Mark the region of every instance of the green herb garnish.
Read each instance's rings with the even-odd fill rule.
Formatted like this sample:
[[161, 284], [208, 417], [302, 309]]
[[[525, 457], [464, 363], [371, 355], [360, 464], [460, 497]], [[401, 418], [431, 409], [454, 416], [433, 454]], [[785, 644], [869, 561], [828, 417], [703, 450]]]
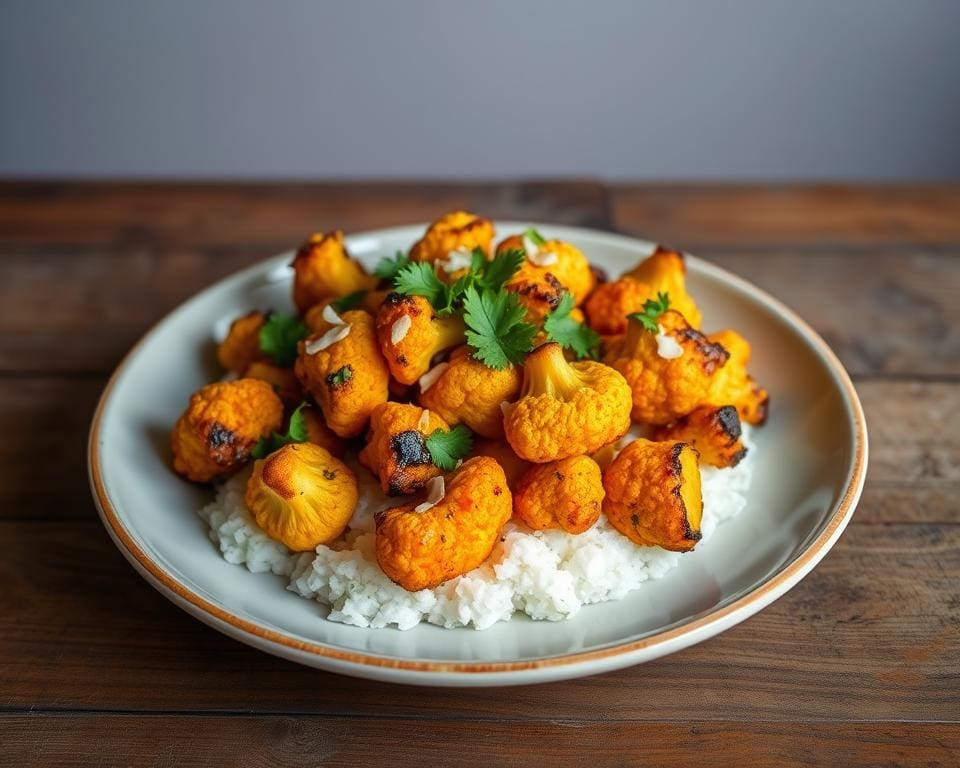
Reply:
[[288, 367], [292, 366], [297, 356], [297, 343], [308, 335], [308, 329], [296, 316], [279, 313], [271, 313], [264, 324], [260, 329], [258, 338], [260, 350], [277, 364], [283, 367]]
[[659, 330], [657, 321], [660, 316], [669, 309], [670, 305], [669, 295], [666, 293], [658, 292], [656, 300], [648, 299], [645, 303], [642, 311], [634, 313], [628, 315], [628, 319], [637, 321], [647, 330], [657, 334]]
[[547, 244], [547, 240], [533, 227], [526, 229], [523, 233], [523, 238], [528, 239], [538, 246], [541, 247]]
[[599, 347], [600, 339], [599, 335], [585, 324], [581, 323], [570, 317], [570, 313], [574, 308], [574, 300], [572, 294], [564, 290], [561, 300], [555, 309], [550, 312], [545, 319], [543, 328], [550, 340], [558, 343], [564, 348], [572, 350], [580, 360], [585, 357], [595, 357]]
[[448, 431], [438, 429], [433, 431], [425, 440], [425, 444], [435, 466], [445, 471], [453, 470], [459, 461], [469, 454], [472, 449], [473, 439], [471, 431], [460, 423]]
[[339, 314], [357, 308], [361, 303], [367, 294], [366, 290], [358, 290], [345, 295], [331, 301], [330, 306]]
[[250, 453], [254, 459], [262, 459], [287, 444], [305, 442], [308, 438], [308, 431], [303, 409], [309, 405], [303, 401], [291, 414], [286, 433], [281, 434], [274, 431], [269, 437], [260, 438]]
[[345, 365], [326, 377], [326, 382], [330, 387], [335, 388], [344, 384], [352, 378], [353, 372], [351, 366]]
[[393, 258], [388, 257], [384, 257], [379, 260], [374, 270], [375, 276], [382, 280], [393, 281], [401, 269], [410, 263], [410, 259], [401, 251], [397, 251]]
[[520, 305], [515, 293], [504, 291], [497, 292], [487, 289], [478, 292], [472, 285], [465, 293], [463, 303], [467, 343], [474, 351], [474, 357], [493, 369], [502, 369], [511, 364], [520, 365], [531, 348], [537, 327], [525, 321], [526, 310]]

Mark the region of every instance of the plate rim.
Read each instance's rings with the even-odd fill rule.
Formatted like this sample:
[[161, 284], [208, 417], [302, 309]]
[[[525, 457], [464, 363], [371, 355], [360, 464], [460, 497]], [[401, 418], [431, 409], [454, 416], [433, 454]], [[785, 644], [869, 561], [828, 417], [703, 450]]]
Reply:
[[[88, 435], [87, 456], [90, 487], [100, 518], [117, 547], [140, 575], [167, 598], [213, 628], [261, 650], [299, 662], [347, 674], [419, 684], [462, 685], [519, 684], [569, 678], [629, 666], [680, 650], [724, 631], [763, 609], [802, 580], [831, 549], [852, 517], [863, 488], [868, 460], [868, 440], [865, 416], [857, 392], [841, 361], [817, 332], [789, 307], [749, 281], [704, 259], [686, 254], [700, 270], [745, 291], [789, 323], [815, 349], [840, 391], [853, 424], [853, 456], [839, 499], [819, 531], [788, 564], [734, 600], [705, 614], [638, 639], [591, 650], [513, 661], [442, 661], [407, 659], [343, 649], [315, 641], [306, 641], [249, 621], [211, 602], [171, 576], [141, 548], [125, 528], [107, 494], [99, 449], [102, 417], [116, 383], [144, 343], [155, 335], [171, 316], [224, 282], [241, 279], [289, 256], [287, 251], [267, 258], [205, 286], [154, 323], [125, 354], [109, 378], [98, 401]], [[607, 241], [621, 246], [653, 248], [653, 242], [618, 233], [544, 222], [494, 220], [499, 227], [532, 226]], [[425, 228], [427, 224], [414, 224], [352, 232], [346, 240], [389, 236]]]

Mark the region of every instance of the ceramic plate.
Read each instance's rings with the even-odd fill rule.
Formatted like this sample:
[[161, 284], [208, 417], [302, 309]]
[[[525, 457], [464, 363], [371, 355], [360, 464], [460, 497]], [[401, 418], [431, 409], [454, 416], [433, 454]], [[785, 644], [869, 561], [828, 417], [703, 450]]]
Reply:
[[[692, 256], [688, 262], [688, 286], [703, 312], [706, 331], [734, 327], [746, 335], [755, 350], [750, 370], [772, 395], [769, 423], [754, 432], [757, 444], [754, 477], [745, 511], [722, 526], [662, 580], [647, 583], [621, 601], [586, 606], [572, 619], [557, 623], [531, 621], [520, 615], [484, 631], [421, 625], [409, 631], [364, 629], [326, 621], [323, 606], [290, 593], [281, 577], [252, 573], [222, 560], [195, 511], [213, 497], [211, 491], [179, 480], [169, 469], [168, 433], [192, 392], [220, 375], [215, 362], [213, 338], [236, 316], [258, 306], [291, 310], [289, 252], [227, 278], [182, 305], [147, 334], [120, 365], [104, 392], [93, 421], [89, 445], [90, 479], [100, 514], [115, 543], [138, 572], [164, 595], [200, 620], [238, 640], [293, 661], [349, 675], [425, 685], [497, 685], [539, 682], [589, 675], [647, 661], [707, 639], [754, 614], [790, 589], [823, 558], [849, 521], [861, 491], [867, 464], [866, 428], [860, 404], [846, 372], [825, 343], [790, 310], [744, 280]], [[547, 236], [571, 241], [614, 276], [651, 252], [653, 244], [617, 235], [544, 224], [537, 227]], [[347, 240], [351, 252], [367, 264], [411, 245], [425, 229], [420, 225], [354, 235]], [[520, 231], [531, 223], [497, 222], [497, 232]]]

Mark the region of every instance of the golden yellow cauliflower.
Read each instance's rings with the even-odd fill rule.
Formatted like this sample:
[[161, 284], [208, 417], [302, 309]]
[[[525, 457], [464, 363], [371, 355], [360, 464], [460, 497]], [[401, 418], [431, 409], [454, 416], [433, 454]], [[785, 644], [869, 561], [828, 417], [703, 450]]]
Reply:
[[606, 495], [602, 508], [612, 526], [640, 546], [656, 546], [675, 551], [690, 551], [701, 538], [700, 527], [702, 515], [701, 480], [697, 454], [693, 448], [681, 442], [654, 442], [640, 438], [627, 445], [602, 474]]
[[746, 367], [750, 359], [751, 352], [749, 342], [735, 331], [727, 330], [708, 336], [710, 342], [720, 344], [729, 354], [729, 360], [713, 380], [705, 401], [713, 406], [732, 405], [737, 409], [741, 420], [754, 425], [760, 425], [766, 421], [769, 410], [769, 393], [748, 374]]
[[[556, 239], [551, 239], [538, 246], [529, 242], [520, 234], [505, 238], [497, 247], [497, 253], [509, 250], [524, 250], [527, 256], [517, 273], [511, 278], [510, 283], [532, 282], [538, 284], [552, 284], [554, 280], [573, 295], [576, 307], [582, 304], [593, 289], [596, 283], [596, 277], [585, 255], [573, 245]], [[531, 244], [536, 251], [531, 252]]]
[[622, 374], [631, 388], [633, 400], [632, 417], [635, 421], [657, 425], [667, 424], [687, 414], [705, 402], [713, 380], [727, 361], [728, 355], [721, 345], [710, 342], [701, 332], [692, 328], [678, 312], [667, 310], [656, 321], [663, 334], [656, 334], [635, 320], [630, 321], [626, 336], [608, 351], [604, 360]]
[[623, 377], [613, 369], [594, 361], [568, 363], [559, 344], [546, 343], [529, 353], [524, 364], [521, 394], [517, 402], [503, 406], [505, 436], [518, 456], [529, 461], [541, 463], [592, 452], [623, 435], [629, 429], [631, 404], [630, 389]]
[[339, 297], [358, 291], [370, 291], [377, 285], [377, 278], [367, 274], [362, 265], [350, 257], [344, 245], [342, 230], [336, 230], [329, 233], [315, 233], [299, 248], [292, 263], [294, 271], [293, 299], [300, 312], [306, 312], [310, 307], [327, 299]]
[[232, 381], [212, 383], [202, 388], [191, 396], [188, 407], [175, 424], [171, 437], [174, 469], [177, 473], [194, 482], [206, 482], [234, 472], [249, 460], [251, 451], [259, 439], [280, 428], [283, 417], [283, 405], [269, 384], [255, 379], [240, 379]]
[[338, 327], [332, 327], [324, 333], [315, 333], [300, 343], [298, 356], [294, 369], [299, 380], [321, 408], [328, 426], [340, 437], [353, 437], [362, 431], [373, 409], [388, 398], [389, 371], [379, 349], [374, 330], [374, 319], [363, 310], [352, 310], [343, 314], [341, 319], [350, 329], [345, 336], [321, 349], [327, 334], [338, 334]]
[[668, 293], [670, 300], [670, 308], [680, 312], [691, 326], [698, 329], [701, 324], [701, 313], [691, 296], [687, 293], [685, 280], [686, 272], [685, 258], [681, 252], [668, 249], [658, 245], [653, 253], [632, 270], [623, 275], [645, 283], [650, 287], [653, 297], [661, 292]]
[[413, 384], [429, 369], [432, 358], [445, 349], [463, 343], [465, 338], [463, 321], [455, 315], [437, 316], [426, 298], [391, 292], [387, 297], [376, 315], [376, 332], [382, 353], [394, 378], [402, 384]]
[[625, 334], [628, 324], [627, 315], [643, 310], [646, 301], [655, 296], [650, 286], [645, 283], [630, 277], [622, 277], [617, 280], [599, 285], [591, 294], [585, 304], [587, 320], [591, 328], [603, 336]]
[[322, 447], [309, 443], [287, 444], [256, 464], [246, 487], [245, 500], [257, 523], [267, 534], [294, 551], [310, 551], [337, 538], [345, 529], [355, 509], [358, 498], [357, 478], [348, 467]]
[[217, 347], [217, 358], [220, 366], [226, 370], [239, 374], [243, 374], [251, 364], [264, 357], [259, 344], [259, 333], [268, 318], [264, 313], [256, 310], [240, 317], [233, 321], [226, 337]]
[[423, 409], [415, 405], [387, 402], [376, 407], [372, 412], [368, 442], [359, 455], [360, 462], [374, 473], [379, 478], [382, 490], [390, 496], [405, 495], [418, 491], [432, 478], [442, 473], [435, 465], [424, 440], [435, 430], [449, 431], [449, 424], [432, 411]]
[[494, 231], [493, 224], [490, 220], [465, 211], [453, 211], [442, 216], [430, 225], [421, 239], [412, 246], [409, 256], [412, 261], [433, 263], [437, 268], [437, 273], [442, 277], [453, 277], [463, 273], [461, 269], [453, 269], [449, 271], [442, 265], [449, 263], [451, 252], [460, 252], [464, 256], [456, 256], [455, 261], [467, 258], [474, 248], [480, 247], [486, 256], [490, 255]]
[[492, 438], [503, 438], [503, 417], [501, 403], [515, 399], [520, 390], [521, 374], [515, 367], [511, 366], [501, 370], [492, 369], [472, 357], [468, 346], [462, 346], [454, 350], [448, 362], [439, 364], [440, 375], [420, 395], [420, 404], [438, 414], [450, 424], [464, 423], [474, 432], [482, 436]]
[[271, 385], [286, 406], [295, 407], [303, 400], [304, 396], [303, 388], [292, 369], [281, 367], [267, 360], [258, 360], [251, 363], [243, 373], [244, 377], [263, 381]]
[[604, 492], [600, 468], [592, 459], [586, 456], [575, 456], [553, 462], [532, 466], [519, 480], [514, 493], [514, 514], [533, 530], [560, 529], [573, 534], [583, 533], [595, 524], [600, 515]]
[[741, 438], [742, 433], [740, 419], [736, 408], [732, 404], [719, 407], [707, 405], [701, 406], [672, 424], [655, 430], [653, 436], [655, 441], [679, 441], [692, 445], [699, 453], [701, 463], [721, 468], [736, 466], [747, 453], [747, 449], [743, 444]]
[[327, 425], [319, 409], [315, 407], [307, 407], [301, 411], [307, 430], [307, 442], [320, 446], [338, 458], [342, 458], [345, 451], [344, 441], [333, 432]]
[[[443, 498], [425, 509], [426, 501], [414, 500], [402, 506], [378, 511], [375, 516], [376, 533], [375, 542], [377, 561], [387, 576], [409, 592], [435, 587], [450, 579], [468, 572], [482, 564], [489, 556], [497, 542], [504, 525], [512, 516], [512, 498], [502, 468], [490, 457], [477, 457], [469, 460], [446, 478]], [[430, 485], [444, 481], [438, 477]]]
[[484, 456], [494, 459], [504, 471], [509, 487], [513, 490], [521, 475], [533, 465], [517, 456], [509, 444], [503, 439], [491, 439], [482, 437], [474, 441], [472, 456]]

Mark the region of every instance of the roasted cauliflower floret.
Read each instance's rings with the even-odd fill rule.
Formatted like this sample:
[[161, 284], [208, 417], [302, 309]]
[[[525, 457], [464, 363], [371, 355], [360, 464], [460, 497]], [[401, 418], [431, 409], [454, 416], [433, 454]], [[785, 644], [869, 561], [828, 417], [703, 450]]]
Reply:
[[171, 437], [174, 469], [177, 473], [194, 482], [206, 482], [236, 471], [249, 460], [251, 451], [259, 439], [268, 435], [280, 427], [283, 419], [283, 404], [268, 383], [252, 379], [239, 379], [233, 381], [212, 383], [202, 388], [191, 396], [188, 407], [175, 424]]
[[640, 438], [627, 445], [602, 474], [606, 493], [603, 510], [612, 526], [640, 546], [656, 546], [675, 551], [690, 551], [701, 537], [700, 528], [702, 512], [701, 480], [697, 454], [693, 448], [681, 442], [654, 442]]
[[344, 441], [333, 432], [327, 425], [319, 409], [314, 407], [308, 407], [301, 411], [307, 430], [307, 441], [326, 450], [337, 458], [342, 458], [345, 451]]
[[267, 534], [294, 551], [310, 551], [337, 538], [345, 529], [357, 505], [358, 489], [356, 477], [348, 467], [322, 447], [309, 443], [294, 443], [286, 445], [255, 463], [253, 472], [247, 483], [245, 500], [257, 523]]
[[517, 482], [523, 473], [533, 465], [517, 456], [509, 444], [501, 438], [497, 439], [481, 438], [474, 441], [472, 456], [484, 456], [494, 459], [504, 471], [509, 487], [513, 490]]
[[465, 337], [463, 320], [453, 315], [437, 316], [426, 298], [396, 293], [391, 293], [382, 304], [376, 318], [376, 332], [383, 355], [394, 378], [402, 384], [412, 384], [429, 370], [432, 358], [441, 351], [464, 342]]
[[[385, 575], [410, 592], [431, 588], [480, 566], [489, 556], [512, 513], [512, 497], [503, 471], [496, 461], [487, 457], [477, 457], [469, 460], [444, 480], [441, 476], [432, 480], [430, 501], [412, 501], [402, 506], [378, 511], [375, 516], [376, 531], [375, 544], [377, 560]], [[443, 496], [430, 505], [438, 497], [441, 483], [445, 483]]]
[[[330, 429], [340, 437], [353, 437], [362, 431], [374, 407], [387, 401], [389, 372], [381, 354], [375, 335], [373, 318], [363, 310], [352, 310], [342, 314], [342, 323], [349, 328], [344, 337], [340, 326], [331, 327], [326, 333], [314, 334], [300, 342], [299, 353], [294, 369], [298, 379], [320, 407]], [[335, 341], [321, 348], [330, 338], [329, 334], [334, 334]]]
[[238, 318], [231, 323], [227, 336], [217, 347], [217, 356], [218, 362], [223, 369], [239, 374], [243, 374], [251, 364], [264, 358], [259, 341], [260, 330], [266, 322], [267, 314], [256, 310]]
[[659, 425], [667, 424], [691, 412], [698, 406], [705, 403], [714, 379], [727, 361], [728, 355], [721, 345], [710, 342], [703, 334], [691, 327], [680, 313], [669, 310], [659, 315], [657, 322], [661, 333], [653, 333], [636, 320], [631, 319], [625, 338], [606, 353], [605, 362], [619, 371], [630, 385], [633, 399], [632, 418], [638, 422]]
[[449, 424], [432, 411], [423, 409], [415, 405], [387, 402], [376, 407], [372, 412], [368, 442], [359, 455], [361, 463], [378, 476], [383, 492], [391, 496], [406, 495], [418, 491], [432, 478], [439, 475], [441, 471], [434, 463], [425, 441], [434, 430], [449, 430]]
[[629, 429], [631, 404], [630, 387], [618, 372], [600, 363], [592, 361], [568, 363], [559, 344], [546, 343], [529, 353], [524, 364], [521, 396], [515, 403], [503, 405], [505, 436], [519, 457], [537, 463], [544, 463], [576, 455], [588, 454], [623, 435]]
[[500, 370], [492, 369], [473, 358], [467, 346], [462, 346], [454, 350], [448, 362], [439, 364], [442, 368], [438, 376], [420, 395], [420, 404], [438, 414], [450, 424], [464, 423], [474, 432], [484, 437], [497, 438], [503, 436], [503, 417], [501, 403], [515, 399], [520, 390], [521, 374], [515, 367], [511, 366]]
[[749, 343], [735, 331], [728, 330], [719, 332], [708, 337], [711, 342], [719, 344], [729, 353], [729, 359], [713, 380], [706, 399], [707, 403], [717, 406], [728, 404], [735, 406], [742, 421], [755, 425], [763, 424], [767, 418], [769, 410], [769, 393], [748, 374], [746, 367], [750, 359], [751, 352]]
[[596, 284], [596, 277], [585, 255], [573, 245], [556, 239], [546, 240], [544, 244], [538, 245], [522, 235], [515, 235], [506, 238], [497, 245], [497, 253], [509, 250], [523, 250], [527, 256], [517, 273], [511, 278], [510, 283], [518, 283], [553, 284], [554, 280], [573, 295], [577, 307], [584, 302]]
[[547, 275], [543, 280], [522, 280], [509, 283], [505, 289], [516, 294], [520, 304], [526, 311], [526, 321], [538, 326], [542, 325], [548, 314], [558, 306], [563, 296], [564, 286], [552, 275]]
[[294, 407], [302, 401], [304, 396], [303, 389], [293, 370], [289, 368], [284, 368], [265, 360], [258, 360], [251, 363], [243, 373], [244, 377], [263, 381], [271, 385], [286, 406]]
[[628, 324], [627, 315], [643, 310], [645, 302], [655, 295], [649, 285], [631, 277], [622, 277], [617, 280], [599, 285], [591, 294], [586, 302], [585, 307], [588, 324], [598, 333], [604, 336], [624, 334]]
[[336, 230], [329, 233], [315, 233], [299, 248], [292, 263], [294, 271], [293, 299], [300, 312], [306, 312], [310, 307], [327, 299], [343, 296], [358, 291], [370, 291], [376, 286], [377, 280], [374, 276], [368, 275], [361, 264], [349, 256], [344, 245], [342, 230]]
[[480, 248], [488, 258], [491, 251], [494, 229], [492, 221], [465, 211], [453, 211], [439, 218], [430, 225], [421, 239], [412, 246], [409, 256], [412, 261], [433, 263], [436, 267], [439, 276], [451, 278], [463, 273], [463, 269], [470, 265], [469, 257], [474, 248]]
[[600, 469], [596, 462], [586, 456], [575, 456], [553, 462], [532, 466], [518, 481], [514, 494], [514, 514], [533, 530], [560, 529], [573, 534], [583, 533], [595, 524], [601, 512], [601, 505], [605, 494]]
[[698, 329], [701, 324], [701, 313], [691, 296], [687, 293], [685, 280], [686, 268], [684, 257], [681, 252], [668, 249], [658, 245], [654, 252], [636, 267], [623, 275], [647, 284], [651, 290], [651, 296], [663, 292], [669, 295], [672, 308], [680, 312], [691, 326]]
[[657, 441], [684, 442], [694, 447], [699, 453], [701, 463], [722, 468], [736, 466], [747, 453], [747, 449], [741, 441], [741, 422], [736, 408], [730, 405], [718, 407], [708, 405], [699, 407], [669, 426], [656, 428], [652, 437]]

